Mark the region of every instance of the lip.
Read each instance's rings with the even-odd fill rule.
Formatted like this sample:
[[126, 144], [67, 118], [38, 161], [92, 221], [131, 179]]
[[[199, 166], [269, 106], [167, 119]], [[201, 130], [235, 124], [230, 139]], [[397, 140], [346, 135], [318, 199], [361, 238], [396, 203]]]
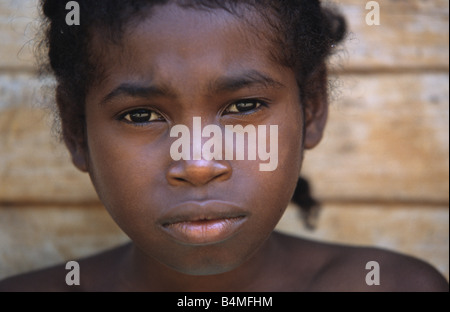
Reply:
[[205, 201], [203, 202], [186, 202], [175, 207], [162, 216], [158, 222], [164, 232], [180, 243], [188, 245], [207, 245], [221, 242], [230, 238], [238, 233], [248, 218], [249, 213], [237, 206], [228, 202], [218, 201]]

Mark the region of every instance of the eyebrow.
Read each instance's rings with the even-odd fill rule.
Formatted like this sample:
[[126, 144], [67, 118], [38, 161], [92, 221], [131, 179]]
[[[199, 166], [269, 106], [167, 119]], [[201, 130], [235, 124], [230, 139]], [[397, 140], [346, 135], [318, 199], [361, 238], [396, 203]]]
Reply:
[[255, 70], [252, 70], [240, 75], [228, 77], [223, 77], [219, 78], [211, 83], [208, 90], [212, 93], [216, 93], [231, 92], [246, 88], [278, 88], [285, 87], [282, 83], [272, 78], [267, 75]]
[[[251, 70], [239, 75], [227, 77], [221, 77], [211, 82], [208, 87], [208, 93], [213, 94], [228, 92], [234, 92], [246, 88], [278, 88], [285, 87], [282, 83], [256, 70]], [[136, 83], [122, 83], [102, 99], [101, 104], [108, 102], [117, 97], [124, 96], [128, 96], [136, 98], [167, 97], [175, 98], [176, 94], [170, 87], [162, 85], [162, 86], [153, 85], [147, 86], [143, 86]]]
[[147, 86], [142, 86], [138, 84], [134, 83], [123, 83], [120, 85], [102, 99], [101, 104], [103, 104], [117, 97], [124, 96], [128, 96], [138, 98], [146, 98], [167, 96], [171, 97], [175, 97], [174, 93], [170, 91], [170, 89], [166, 87], [159, 87], [155, 85]]

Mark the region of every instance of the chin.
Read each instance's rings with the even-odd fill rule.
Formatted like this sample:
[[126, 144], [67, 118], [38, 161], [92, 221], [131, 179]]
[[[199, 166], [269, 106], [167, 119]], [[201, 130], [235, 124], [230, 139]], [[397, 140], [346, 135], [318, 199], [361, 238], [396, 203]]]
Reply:
[[234, 261], [224, 261], [224, 259], [213, 259], [212, 257], [208, 257], [203, 259], [198, 259], [195, 261], [186, 261], [182, 263], [176, 264], [170, 264], [169, 267], [174, 270], [186, 275], [199, 276], [209, 276], [223, 274], [234, 270], [240, 266], [245, 260], [238, 259], [234, 259]]
[[184, 253], [176, 258], [172, 257], [163, 262], [167, 266], [172, 269], [183, 274], [195, 276], [209, 276], [222, 274], [233, 271], [244, 264], [251, 257], [253, 253], [248, 250], [234, 250], [227, 246], [220, 245], [222, 246], [204, 246], [191, 249], [189, 252]]

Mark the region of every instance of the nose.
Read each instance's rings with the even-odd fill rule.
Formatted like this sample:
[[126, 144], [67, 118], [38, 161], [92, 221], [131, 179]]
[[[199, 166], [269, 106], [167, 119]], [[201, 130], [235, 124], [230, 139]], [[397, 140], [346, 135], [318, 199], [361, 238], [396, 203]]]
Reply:
[[215, 181], [227, 181], [231, 176], [232, 170], [228, 161], [204, 160], [181, 160], [173, 163], [169, 169], [167, 175], [167, 179], [170, 185], [177, 186], [185, 185], [202, 186]]

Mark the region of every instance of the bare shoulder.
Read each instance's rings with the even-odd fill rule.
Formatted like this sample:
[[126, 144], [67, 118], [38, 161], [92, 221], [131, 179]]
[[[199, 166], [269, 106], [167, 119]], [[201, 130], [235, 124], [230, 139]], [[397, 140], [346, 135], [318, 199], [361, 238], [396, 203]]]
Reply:
[[[71, 265], [66, 267], [66, 263], [6, 278], [0, 282], [0, 292], [69, 292], [92, 291], [100, 290], [106, 285], [114, 285], [110, 280], [113, 276], [111, 273], [116, 260], [127, 250], [128, 246], [120, 246], [120, 247], [105, 251], [92, 256], [77, 260], [78, 268]], [[78, 269], [80, 284], [74, 283], [76, 277], [70, 273], [76, 274]], [[70, 285], [65, 281], [68, 277]]]
[[[303, 267], [307, 267], [312, 274], [308, 277], [309, 283], [303, 290], [314, 291], [330, 291], [407, 292], [429, 292], [449, 291], [449, 285], [446, 279], [432, 266], [426, 262], [417, 258], [395, 252], [378, 248], [350, 246], [294, 238], [290, 238], [291, 250], [296, 250], [292, 255], [298, 264], [302, 263]], [[305, 262], [305, 254], [309, 256]]]
[[0, 281], [0, 292], [57, 292], [68, 291], [69, 289], [65, 282], [65, 276], [67, 272], [65, 269], [65, 264], [58, 265], [43, 269], [36, 270], [31, 272], [24, 273], [10, 277]]
[[363, 248], [359, 251], [362, 257], [371, 257], [375, 259], [372, 263], [366, 264], [367, 277], [369, 281], [373, 278], [370, 270], [378, 269], [380, 277], [379, 285], [382, 291], [420, 292], [449, 292], [449, 285], [447, 281], [436, 268], [425, 261], [408, 255], [401, 254], [396, 252], [372, 248]]

